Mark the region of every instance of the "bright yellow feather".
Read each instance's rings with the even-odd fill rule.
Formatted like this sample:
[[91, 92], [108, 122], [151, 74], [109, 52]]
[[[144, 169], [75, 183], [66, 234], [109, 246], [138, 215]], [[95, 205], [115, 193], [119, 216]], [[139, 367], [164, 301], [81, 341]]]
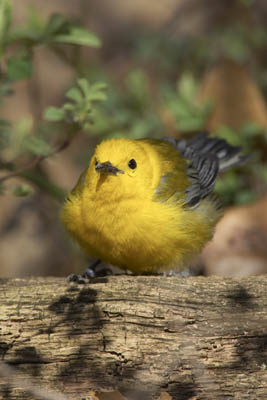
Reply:
[[[177, 269], [190, 262], [195, 255], [199, 253], [207, 241], [211, 239], [215, 225], [220, 215], [214, 203], [208, 197], [204, 199], [195, 208], [187, 206], [185, 192], [190, 184], [187, 174], [188, 163], [170, 143], [158, 140], [144, 140], [112, 139], [104, 141], [98, 145], [87, 169], [81, 176], [76, 186], [70, 194], [62, 209], [62, 220], [67, 229], [86, 251], [89, 255], [118, 266], [123, 269], [128, 269], [136, 273], [153, 272], [173, 268]], [[100, 172], [96, 170], [96, 163], [105, 163], [109, 162], [120, 171], [116, 175], [106, 172]], [[128, 165], [130, 159], [135, 159], [138, 166], [132, 170]]]

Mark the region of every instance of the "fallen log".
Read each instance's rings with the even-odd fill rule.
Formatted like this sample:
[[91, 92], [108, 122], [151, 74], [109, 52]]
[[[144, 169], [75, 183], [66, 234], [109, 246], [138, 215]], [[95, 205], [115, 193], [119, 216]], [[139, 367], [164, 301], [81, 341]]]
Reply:
[[[90, 399], [93, 392], [102, 399], [101, 394], [116, 391], [127, 399], [158, 399], [164, 395], [171, 399], [267, 399], [267, 276], [233, 279], [196, 277], [190, 278], [143, 276], [122, 276], [97, 279], [93, 283], [82, 285], [67, 283], [66, 279], [56, 278], [18, 279], [0, 279], [0, 351], [2, 362], [0, 370], [0, 392], [3, 399], [45, 399], [45, 392], [52, 399], [56, 392], [65, 399]], [[42, 388], [43, 392], [36, 395], [36, 388]]]

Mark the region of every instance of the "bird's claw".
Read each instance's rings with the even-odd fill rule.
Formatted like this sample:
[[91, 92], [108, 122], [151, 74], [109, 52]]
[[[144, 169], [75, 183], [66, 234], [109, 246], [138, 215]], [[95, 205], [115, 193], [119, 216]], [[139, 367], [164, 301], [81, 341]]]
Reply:
[[99, 268], [97, 268], [97, 267], [99, 263], [95, 263], [91, 266], [86, 268], [86, 269], [83, 274], [72, 274], [68, 276], [68, 280], [69, 282], [73, 282], [81, 284], [84, 284], [86, 280], [89, 281], [95, 278], [102, 277], [110, 275], [112, 275], [112, 273], [111, 269], [105, 267]]
[[67, 278], [69, 282], [82, 283], [80, 284], [85, 283], [83, 275], [79, 274], [70, 274]]

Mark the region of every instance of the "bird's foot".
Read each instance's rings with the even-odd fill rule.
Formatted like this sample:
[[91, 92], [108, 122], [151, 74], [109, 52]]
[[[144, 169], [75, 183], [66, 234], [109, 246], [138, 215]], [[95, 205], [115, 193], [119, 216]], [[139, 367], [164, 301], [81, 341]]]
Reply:
[[68, 281], [70, 282], [74, 282], [82, 284], [87, 280], [89, 281], [95, 278], [102, 277], [109, 275], [113, 275], [111, 269], [101, 265], [101, 260], [96, 260], [93, 264], [86, 268], [86, 269], [83, 274], [72, 274], [68, 276]]

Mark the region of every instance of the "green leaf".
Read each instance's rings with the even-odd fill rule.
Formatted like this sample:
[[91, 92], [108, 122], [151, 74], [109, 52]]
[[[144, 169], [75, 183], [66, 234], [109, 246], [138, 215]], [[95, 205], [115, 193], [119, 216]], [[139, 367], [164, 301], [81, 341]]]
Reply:
[[21, 40], [24, 40], [32, 42], [39, 42], [41, 39], [40, 32], [39, 32], [35, 30], [30, 27], [26, 26], [21, 26], [12, 29], [8, 36], [8, 40], [9, 42], [13, 42]]
[[33, 193], [34, 191], [32, 187], [26, 184], [19, 184], [21, 185], [16, 185], [13, 187], [13, 191], [12, 191], [15, 196], [22, 197], [27, 196]]
[[30, 42], [31, 45], [39, 43], [43, 41], [43, 34], [46, 24], [46, 22], [40, 12], [37, 8], [32, 6], [28, 8], [27, 23], [18, 26], [16, 25], [11, 28], [9, 32], [8, 39], [9, 42], [20, 41], [25, 41]]
[[68, 23], [64, 17], [60, 14], [55, 13], [50, 17], [44, 30], [44, 36], [52, 36], [61, 31], [66, 27], [68, 26]]
[[178, 91], [179, 95], [189, 101], [192, 101], [195, 97], [197, 89], [197, 84], [194, 78], [191, 74], [187, 74], [185, 73], [179, 81], [178, 84]]
[[65, 113], [63, 109], [61, 108], [59, 108], [51, 106], [44, 111], [44, 118], [51, 121], [60, 121], [64, 119], [65, 115]]
[[145, 71], [140, 68], [137, 68], [130, 71], [125, 81], [126, 86], [131, 95], [136, 102], [137, 99], [137, 102], [140, 106], [142, 108], [150, 101], [149, 84], [148, 77]]
[[39, 188], [43, 193], [47, 193], [62, 203], [67, 194], [64, 190], [59, 187], [51, 182], [48, 178], [38, 171], [34, 170], [24, 170], [26, 171], [20, 173], [19, 176], [27, 180]]
[[107, 99], [107, 95], [105, 93], [101, 92], [94, 92], [96, 93], [92, 93], [88, 96], [87, 100], [94, 101], [105, 101]]
[[97, 83], [93, 83], [90, 87], [90, 90], [93, 91], [102, 91], [107, 89], [108, 85], [106, 83], [102, 82], [95, 82]]
[[105, 101], [107, 98], [107, 96], [103, 91], [107, 89], [107, 85], [105, 83], [99, 82], [101, 83], [95, 83], [90, 86], [89, 91], [86, 97], [87, 100], [94, 101]]
[[27, 10], [27, 19], [26, 23], [27, 25], [32, 31], [39, 32], [40, 35], [42, 35], [44, 31], [47, 24], [47, 21], [44, 15], [38, 5], [34, 5], [34, 2], [29, 6]]
[[81, 78], [77, 80], [78, 87], [79, 86], [80, 87], [82, 91], [86, 101], [98, 101], [96, 100], [102, 101], [106, 100], [106, 95], [102, 91], [107, 89], [107, 85], [105, 83], [101, 82], [97, 82], [93, 84], [90, 85], [86, 78]]
[[37, 155], [44, 156], [48, 156], [51, 151], [51, 146], [46, 141], [39, 137], [33, 136], [26, 136], [23, 140], [23, 148], [28, 151]]
[[33, 125], [33, 118], [29, 116], [30, 117], [24, 117], [17, 121], [15, 127], [16, 132], [18, 133], [20, 137], [23, 137], [27, 135], [32, 131]]
[[63, 34], [55, 35], [52, 39], [53, 42], [69, 44], [84, 45], [97, 48], [101, 46], [101, 40], [93, 33], [84, 28], [80, 28], [74, 27], [75, 28], [71, 28], [69, 33], [65, 34]]
[[203, 129], [204, 122], [202, 118], [200, 117], [192, 117], [190, 118], [179, 119], [178, 122], [178, 126], [180, 130], [185, 132], [196, 131]]
[[59, 121], [63, 120], [67, 123], [73, 123], [79, 125], [84, 130], [89, 130], [93, 124], [94, 118], [94, 107], [93, 103], [97, 101], [101, 101], [106, 100], [106, 96], [103, 92], [104, 89], [106, 89], [106, 84], [99, 82], [90, 85], [86, 78], [81, 78], [77, 80], [77, 85], [69, 89], [66, 93], [66, 97], [73, 101], [67, 102], [60, 108], [52, 107], [47, 108], [44, 114], [45, 118], [52, 121]]
[[33, 65], [32, 64], [32, 57], [30, 53], [28, 52], [23, 51], [11, 57], [7, 60], [7, 76], [9, 80], [14, 81], [22, 80], [30, 78], [32, 74]]
[[82, 101], [83, 99], [83, 97], [81, 92], [77, 87], [73, 87], [67, 91], [65, 95], [68, 98], [78, 103]]
[[77, 84], [81, 89], [85, 97], [89, 94], [90, 90], [89, 87], [89, 83], [86, 78], [81, 78], [77, 80]]

